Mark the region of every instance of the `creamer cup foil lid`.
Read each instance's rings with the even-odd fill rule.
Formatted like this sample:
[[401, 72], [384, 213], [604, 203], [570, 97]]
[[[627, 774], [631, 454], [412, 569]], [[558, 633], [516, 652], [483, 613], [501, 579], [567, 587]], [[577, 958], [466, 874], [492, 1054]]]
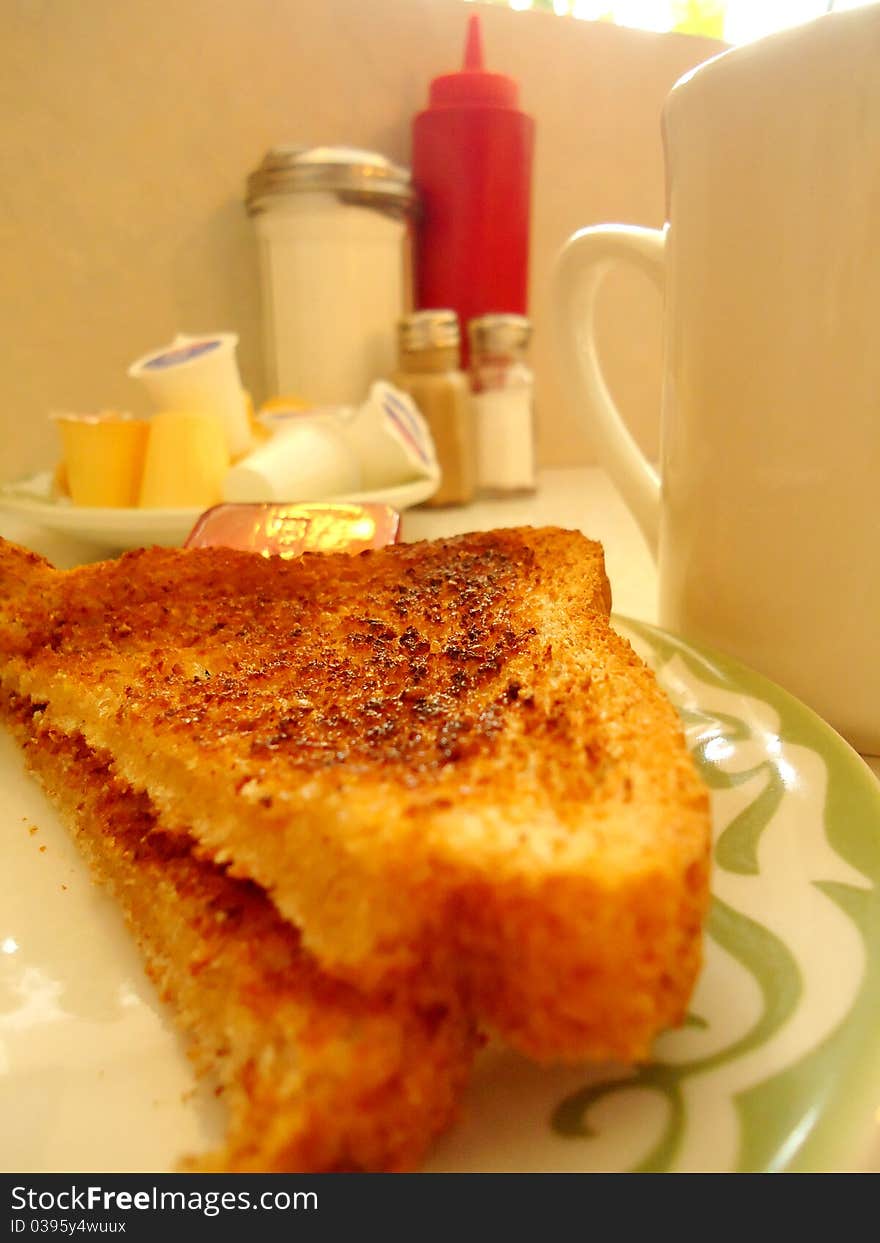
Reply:
[[346, 426], [346, 440], [355, 449], [361, 464], [364, 488], [381, 488], [423, 479], [438, 479], [440, 472], [433, 440], [426, 421], [409, 395], [385, 381], [376, 381], [371, 388], [367, 401], [356, 410]]
[[128, 374], [135, 378], [144, 373], [153, 373], [171, 370], [200, 362], [208, 355], [222, 349], [236, 348], [238, 343], [238, 335], [231, 333], [224, 333], [195, 337], [178, 335], [171, 344], [143, 356], [134, 362], [129, 368]]

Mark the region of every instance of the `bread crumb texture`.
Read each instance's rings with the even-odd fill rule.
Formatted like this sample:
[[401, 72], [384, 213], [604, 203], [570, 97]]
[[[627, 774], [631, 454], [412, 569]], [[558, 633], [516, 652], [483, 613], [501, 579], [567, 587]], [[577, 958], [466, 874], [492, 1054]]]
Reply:
[[226, 550], [145, 550], [64, 574], [5, 549], [0, 568], [10, 604], [0, 631], [5, 686], [44, 709], [47, 727], [81, 735], [90, 749], [111, 755], [114, 773], [128, 788], [147, 794], [161, 829], [231, 876], [258, 885], [328, 975], [367, 992], [428, 975], [516, 1048], [538, 1059], [644, 1059], [658, 1030], [681, 1021], [699, 967], [709, 876], [709, 801], [685, 746], [677, 715], [651, 673], [609, 625], [610, 594], [600, 546], [573, 532], [525, 527], [349, 555], [308, 556], [289, 562]]

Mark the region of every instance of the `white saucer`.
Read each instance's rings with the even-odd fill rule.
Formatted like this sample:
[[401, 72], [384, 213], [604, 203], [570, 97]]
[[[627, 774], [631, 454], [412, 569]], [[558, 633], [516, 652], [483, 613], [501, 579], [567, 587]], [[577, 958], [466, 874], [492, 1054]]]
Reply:
[[[0, 487], [0, 511], [10, 513], [47, 529], [63, 532], [106, 549], [123, 550], [149, 545], [178, 546], [184, 542], [202, 511], [197, 508], [163, 509], [109, 508], [75, 506], [65, 499], [55, 499], [52, 495], [52, 472], [46, 471]], [[438, 480], [418, 480], [388, 488], [323, 498], [328, 501], [387, 504], [400, 512], [427, 499], [436, 491]]]

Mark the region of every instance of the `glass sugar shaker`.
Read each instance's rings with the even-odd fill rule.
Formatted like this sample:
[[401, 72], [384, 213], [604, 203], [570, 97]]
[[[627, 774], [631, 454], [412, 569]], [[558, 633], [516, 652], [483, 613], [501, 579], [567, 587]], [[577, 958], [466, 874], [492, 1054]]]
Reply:
[[360, 405], [374, 379], [387, 374], [395, 364], [395, 321], [411, 308], [411, 244], [419, 200], [408, 169], [396, 165], [379, 153], [344, 147], [274, 146], [247, 180], [247, 207], [254, 221], [258, 245], [267, 385], [271, 396], [296, 396], [315, 406]]
[[536, 491], [536, 461], [534, 415], [534, 377], [526, 357], [531, 335], [531, 323], [526, 317], [513, 314], [486, 314], [471, 320], [468, 326], [470, 345], [470, 377], [475, 430], [478, 490], [485, 496], [525, 495]]

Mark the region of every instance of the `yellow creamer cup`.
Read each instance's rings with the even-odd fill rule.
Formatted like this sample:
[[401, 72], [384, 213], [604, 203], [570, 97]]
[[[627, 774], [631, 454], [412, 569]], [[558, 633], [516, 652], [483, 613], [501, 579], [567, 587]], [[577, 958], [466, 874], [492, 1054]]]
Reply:
[[254, 444], [253, 448], [257, 448], [271, 438], [283, 424], [285, 416], [293, 416], [310, 411], [314, 408], [313, 404], [296, 395], [278, 395], [265, 400], [251, 419], [251, 427]]
[[281, 413], [298, 413], [307, 411], [314, 408], [314, 404], [295, 394], [288, 395], [276, 395], [265, 400], [258, 409], [258, 416]]
[[70, 492], [67, 474], [67, 467], [66, 462], [63, 458], [57, 463], [53, 472], [51, 484], [51, 496], [56, 499], [62, 497], [70, 499]]
[[156, 414], [151, 420], [139, 500], [142, 508], [208, 508], [220, 502], [222, 484], [230, 465], [228, 442], [223, 423], [212, 415], [184, 410], [168, 410]]
[[62, 444], [64, 475], [71, 500], [79, 506], [128, 508], [136, 505], [141, 482], [149, 429], [147, 421], [120, 412], [109, 411], [96, 414], [57, 413], [50, 416], [58, 429]]

